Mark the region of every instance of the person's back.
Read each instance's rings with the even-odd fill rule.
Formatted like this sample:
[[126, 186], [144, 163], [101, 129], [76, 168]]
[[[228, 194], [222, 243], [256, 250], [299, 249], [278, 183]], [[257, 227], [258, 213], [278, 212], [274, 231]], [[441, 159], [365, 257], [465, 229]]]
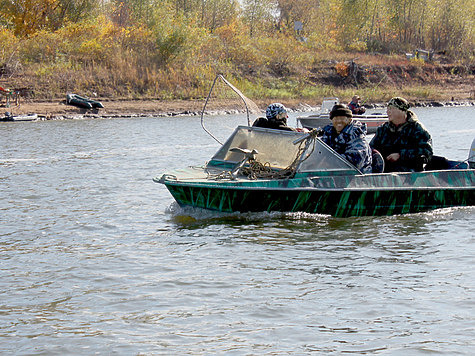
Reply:
[[278, 121], [272, 120], [270, 120], [264, 117], [260, 117], [255, 120], [252, 126], [257, 127], [276, 129], [290, 131], [295, 131], [290, 127], [289, 127], [283, 123]]
[[261, 117], [255, 120], [252, 126], [290, 131], [296, 131], [287, 125], [287, 110], [284, 105], [278, 103], [270, 104], [266, 110], [266, 117]]

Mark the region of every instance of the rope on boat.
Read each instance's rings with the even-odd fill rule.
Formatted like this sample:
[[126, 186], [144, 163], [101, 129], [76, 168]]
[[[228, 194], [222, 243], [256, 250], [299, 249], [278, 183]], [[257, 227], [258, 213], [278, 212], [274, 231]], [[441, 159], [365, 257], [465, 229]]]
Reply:
[[[296, 168], [298, 161], [304, 150], [300, 146], [299, 148], [299, 152], [294, 160], [287, 168], [277, 171], [272, 169], [269, 162], [262, 163], [254, 159], [248, 159], [249, 166], [246, 166], [239, 169], [238, 174], [246, 176], [251, 180], [255, 180], [259, 178], [268, 179], [280, 179], [291, 178], [295, 174]], [[214, 180], [234, 180], [235, 178], [230, 171], [225, 170], [213, 175], [209, 170], [207, 173], [208, 174], [207, 179]]]
[[[249, 160], [249, 167], [242, 167], [238, 172], [252, 180], [260, 178], [267, 179], [281, 179], [292, 178], [295, 174], [298, 165], [309, 157], [315, 148], [315, 139], [317, 135], [316, 130], [310, 132], [306, 140], [301, 141], [295, 158], [289, 166], [284, 169], [276, 171], [272, 169], [269, 162], [262, 163], [255, 160]], [[310, 144], [313, 144], [311, 149], [303, 159], [302, 157], [303, 153], [305, 152]]]
[[[280, 170], [273, 170], [269, 162], [262, 163], [257, 160], [252, 158], [248, 158], [248, 166], [244, 166], [239, 169], [237, 173], [247, 177], [248, 179], [255, 180], [260, 178], [263, 179], [286, 179], [291, 178], [295, 175], [298, 165], [305, 161], [313, 152], [315, 148], [316, 137], [320, 134], [320, 130], [314, 129], [301, 139], [299, 139], [299, 147], [295, 158], [287, 168]], [[220, 171], [217, 173], [213, 173], [207, 170], [207, 179], [214, 180], [234, 180], [235, 178], [231, 171], [225, 170]], [[308, 153], [303, 157], [304, 152]]]

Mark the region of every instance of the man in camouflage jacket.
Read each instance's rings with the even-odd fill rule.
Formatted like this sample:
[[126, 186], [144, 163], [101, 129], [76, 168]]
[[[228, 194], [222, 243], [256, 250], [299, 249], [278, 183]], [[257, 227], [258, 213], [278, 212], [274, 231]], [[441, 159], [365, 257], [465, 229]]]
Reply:
[[416, 115], [410, 110], [408, 102], [404, 99], [396, 96], [389, 101], [387, 110], [388, 116], [388, 122], [379, 127], [375, 135], [371, 141], [370, 146], [380, 152], [385, 161], [385, 172], [423, 171], [423, 164], [429, 162], [433, 155], [431, 135], [418, 120]]

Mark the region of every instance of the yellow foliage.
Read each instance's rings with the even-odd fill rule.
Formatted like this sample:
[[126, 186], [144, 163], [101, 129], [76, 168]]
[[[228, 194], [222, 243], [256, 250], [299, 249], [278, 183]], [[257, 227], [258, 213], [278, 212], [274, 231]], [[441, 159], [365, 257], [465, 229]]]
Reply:
[[97, 59], [103, 59], [104, 54], [102, 45], [97, 41], [99, 40], [95, 38], [93, 39], [87, 40], [82, 43], [78, 49], [78, 53], [81, 55], [83, 59], [88, 59], [92, 60]]
[[88, 40], [92, 38], [112, 38], [115, 34], [120, 32], [120, 30], [114, 26], [112, 22], [104, 16], [100, 16], [93, 20], [87, 20], [79, 22], [73, 23], [69, 23], [57, 31], [60, 36], [70, 41], [77, 42], [81, 42], [86, 39]]
[[20, 56], [24, 59], [25, 62], [54, 62], [61, 51], [62, 45], [61, 41], [56, 33], [54, 33], [47, 31], [39, 31], [30, 37], [24, 40], [21, 47], [19, 49]]
[[120, 33], [118, 36], [121, 45], [124, 50], [128, 50], [135, 51], [139, 54], [143, 54], [147, 53], [152, 50], [154, 46], [153, 39], [154, 39], [153, 32], [149, 29], [145, 27], [141, 26], [131, 26], [126, 28], [122, 28]]
[[366, 42], [359, 40], [353, 40], [355, 41], [351, 41], [348, 45], [348, 49], [351, 51], [354, 51], [363, 52], [367, 50], [367, 46]]
[[220, 43], [215, 43], [213, 48], [208, 48], [208, 55], [213, 55], [212, 50], [221, 52], [221, 58], [227, 60], [231, 60], [244, 66], [248, 66], [250, 64], [258, 64], [260, 60], [256, 47], [255, 40], [252, 43], [251, 40], [247, 35], [248, 32], [246, 27], [241, 22], [233, 21], [233, 22], [217, 28], [214, 32], [218, 37]]
[[50, 21], [55, 16], [52, 16], [58, 4], [58, 0], [17, 0], [12, 2], [6, 3], [3, 9], [3, 16], [14, 25], [15, 33], [17, 35], [24, 36], [33, 34], [42, 28], [47, 27]]
[[15, 36], [13, 32], [9, 30], [4, 28], [0, 28], [0, 62], [3, 62], [9, 59], [9, 58], [14, 51], [16, 51], [17, 44], [19, 43], [19, 39]]
[[415, 57], [410, 59], [411, 64], [413, 64], [419, 67], [421, 67], [425, 66], [426, 63], [424, 59]]
[[19, 41], [12, 31], [6, 28], [0, 28], [0, 44], [4, 47], [8, 47], [15, 44]]

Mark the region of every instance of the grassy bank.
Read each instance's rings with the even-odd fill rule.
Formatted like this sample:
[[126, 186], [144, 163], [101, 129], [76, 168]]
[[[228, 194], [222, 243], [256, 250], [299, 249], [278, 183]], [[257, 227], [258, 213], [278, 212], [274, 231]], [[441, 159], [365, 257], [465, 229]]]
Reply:
[[[240, 76], [224, 73], [225, 77], [248, 97], [254, 100], [269, 100], [276, 97], [281, 100], [298, 100], [312, 104], [320, 102], [323, 97], [336, 96], [346, 101], [356, 92], [367, 102], [384, 102], [396, 95], [405, 97], [412, 101], [441, 100], [449, 101], [454, 100], [459, 101], [475, 99], [475, 67], [420, 63], [396, 63], [387, 57], [387, 64], [367, 64], [370, 60], [366, 58], [367, 62], [344, 61], [336, 62], [329, 60], [314, 67], [284, 76], [271, 75], [267, 73], [260, 76]], [[169, 81], [167, 85], [159, 84], [167, 78], [171, 80], [167, 75], [158, 83], [149, 82], [149, 86], [160, 90], [139, 90], [131, 84], [115, 84], [117, 80], [112, 73], [106, 73], [99, 69], [88, 71], [56, 71], [48, 73], [28, 72], [15, 74], [7, 78], [0, 79], [0, 86], [8, 88], [27, 88], [24, 99], [28, 101], [59, 101], [64, 99], [67, 92], [73, 92], [102, 100], [160, 100], [164, 101], [183, 100], [198, 100], [206, 97], [214, 78], [214, 74], [210, 73], [202, 79], [200, 85], [187, 84], [176, 78], [176, 82]], [[354, 73], [342, 73], [338, 66], [348, 66], [352, 63], [357, 63]]]
[[[390, 3], [368, 8], [369, 3], [321, 1], [314, 3], [306, 1], [248, 2], [242, 7], [232, 0], [194, 1], [156, 0], [148, 2], [87, 0], [77, 9], [69, 2], [45, 1], [25, 2], [28, 6], [17, 6], [16, 2], [5, 2], [0, 6], [4, 17], [0, 21], [0, 86], [15, 89], [22, 89], [28, 100], [63, 101], [66, 93], [71, 92], [104, 100], [193, 100], [205, 98], [217, 73], [221, 73], [247, 96], [254, 100], [300, 100], [306, 102], [317, 102], [327, 96], [337, 96], [346, 101], [357, 91], [367, 102], [383, 102], [396, 94], [413, 100], [466, 100], [474, 97], [475, 51], [471, 10], [474, 6], [451, 1], [447, 11], [440, 7], [439, 1], [427, 1], [427, 7], [409, 10], [400, 19], [394, 12], [394, 7], [406, 11], [405, 7]], [[427, 62], [422, 58], [408, 59], [407, 53], [414, 53], [422, 47], [428, 49]], [[295, 30], [295, 23], [301, 23], [303, 30]], [[272, 2], [274, 7], [261, 7]]]

